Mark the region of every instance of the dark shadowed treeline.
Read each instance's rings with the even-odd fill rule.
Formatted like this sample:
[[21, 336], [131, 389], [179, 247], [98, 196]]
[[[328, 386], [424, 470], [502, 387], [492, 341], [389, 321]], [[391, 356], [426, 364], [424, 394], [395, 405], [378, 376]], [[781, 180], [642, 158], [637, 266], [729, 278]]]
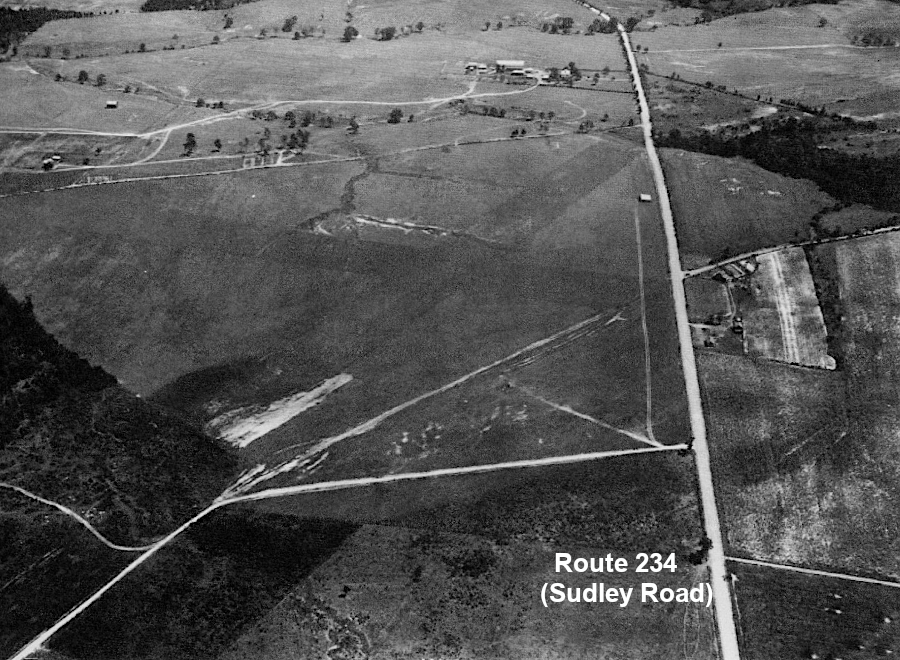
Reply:
[[707, 132], [684, 134], [677, 130], [656, 137], [658, 146], [676, 148], [724, 157], [743, 157], [770, 171], [794, 178], [805, 178], [813, 181], [824, 191], [841, 201], [865, 204], [877, 209], [891, 212], [900, 210], [900, 156], [881, 157], [853, 154], [820, 146], [820, 129], [815, 119], [789, 119], [763, 124], [759, 131], [731, 137]]

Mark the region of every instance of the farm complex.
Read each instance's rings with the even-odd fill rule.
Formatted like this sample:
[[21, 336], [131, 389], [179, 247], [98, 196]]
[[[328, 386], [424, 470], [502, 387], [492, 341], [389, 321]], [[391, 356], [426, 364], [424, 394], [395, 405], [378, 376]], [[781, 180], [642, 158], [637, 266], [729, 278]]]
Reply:
[[343, 658], [765, 660], [777, 658], [879, 658], [900, 651], [900, 456], [898, 449], [900, 211], [896, 65], [900, 56], [900, 12], [887, 0], [842, 0], [828, 4], [630, 0], [620, 7], [566, 0], [308, 2], [293, 0], [38, 0], [25, 6], [0, 4], [0, 422], [0, 655], [16, 660]]

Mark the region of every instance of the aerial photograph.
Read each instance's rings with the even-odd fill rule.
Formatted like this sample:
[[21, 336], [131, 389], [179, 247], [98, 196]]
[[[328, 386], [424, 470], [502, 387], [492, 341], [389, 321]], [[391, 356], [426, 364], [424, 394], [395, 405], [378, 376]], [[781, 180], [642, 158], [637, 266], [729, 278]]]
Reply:
[[900, 0], [400, 0], [0, 0], [0, 660], [872, 660], [900, 655]]

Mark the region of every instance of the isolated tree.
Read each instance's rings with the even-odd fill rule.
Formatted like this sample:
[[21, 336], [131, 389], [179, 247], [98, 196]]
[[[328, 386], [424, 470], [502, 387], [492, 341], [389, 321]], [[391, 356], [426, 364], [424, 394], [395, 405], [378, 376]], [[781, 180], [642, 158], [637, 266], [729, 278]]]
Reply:
[[266, 29], [267, 28], [262, 28], [259, 33], [259, 38], [264, 38], [266, 37], [268, 33]]
[[146, 44], [142, 42], [142, 43], [139, 44], [139, 49], [138, 47], [139, 52], [143, 53], [146, 52]]
[[625, 31], [630, 33], [637, 25], [640, 21], [639, 17], [632, 16], [625, 20], [624, 27]]
[[549, 80], [553, 82], [559, 81], [560, 77], [560, 70], [556, 67], [551, 67], [549, 70]]
[[503, 25], [502, 21], [498, 21], [496, 25], [496, 30], [502, 30], [503, 26]]
[[555, 116], [555, 112], [554, 111], [550, 111], [547, 113], [547, 117], [548, 121], [552, 121]]
[[403, 116], [402, 110], [398, 108], [395, 108], [391, 110], [388, 120], [388, 123], [395, 124], [399, 123]]
[[392, 26], [387, 26], [389, 27], [382, 28], [380, 40], [385, 41], [391, 40], [395, 37], [396, 33], [396, 27]]
[[285, 113], [283, 117], [285, 121], [289, 122], [289, 128], [294, 128], [296, 124], [296, 115], [294, 111], [290, 110]]
[[96, 81], [96, 86], [101, 87], [102, 87], [106, 84], [107, 80], [105, 75], [101, 73], [97, 76]]
[[357, 121], [355, 116], [351, 117], [348, 129], [348, 133], [353, 135], [357, 134], [359, 129], [359, 125]]
[[78, 79], [79, 84], [84, 84], [84, 83], [89, 81], [89, 77], [88, 73], [84, 70], [80, 70], [78, 75]]
[[417, 32], [422, 32], [425, 26], [425, 24], [421, 21], [420, 21], [416, 23], [415, 28]]
[[225, 17], [224, 29], [230, 29], [233, 25], [233, 19], [230, 15]]
[[295, 15], [285, 19], [281, 29], [285, 33], [290, 33], [293, 29], [299, 18]]
[[188, 133], [186, 137], [186, 141], [183, 145], [184, 149], [184, 156], [190, 156], [193, 152], [197, 145], [196, 139], [194, 133]]
[[301, 35], [299, 31], [295, 31], [293, 35], [293, 40], [299, 40], [301, 37]]
[[59, 73], [56, 73], [55, 77], [55, 81], [57, 81], [58, 82], [63, 80], [63, 76]]
[[220, 139], [216, 138], [214, 141], [214, 147], [216, 152], [220, 151], [222, 147], [222, 143]]
[[355, 27], [349, 25], [345, 27], [342, 38], [342, 41], [346, 43], [354, 39], [359, 33]]
[[483, 30], [481, 31], [486, 31], [490, 29], [491, 22], [487, 21], [484, 26]]
[[44, 49], [44, 56], [45, 58], [49, 58], [51, 54], [52, 51], [51, 46], [45, 46]]
[[218, 35], [214, 35], [212, 40], [212, 44], [217, 45], [220, 43], [220, 38]]
[[66, 47], [62, 49], [62, 59], [68, 59], [71, 53], [70, 49]]
[[202, 98], [198, 98], [196, 101], [195, 106], [199, 108], [205, 106], [205, 100]]
[[130, 85], [128, 85], [126, 84], [123, 90], [123, 93], [127, 94], [131, 92], [132, 91]]

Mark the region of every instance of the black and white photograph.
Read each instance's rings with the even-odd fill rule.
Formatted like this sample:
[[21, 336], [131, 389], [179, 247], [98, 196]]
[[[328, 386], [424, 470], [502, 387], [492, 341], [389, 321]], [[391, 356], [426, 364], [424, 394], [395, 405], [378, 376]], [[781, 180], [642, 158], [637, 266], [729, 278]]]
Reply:
[[876, 660], [900, 654], [900, 0], [444, 0], [0, 0], [0, 657], [9, 660]]

